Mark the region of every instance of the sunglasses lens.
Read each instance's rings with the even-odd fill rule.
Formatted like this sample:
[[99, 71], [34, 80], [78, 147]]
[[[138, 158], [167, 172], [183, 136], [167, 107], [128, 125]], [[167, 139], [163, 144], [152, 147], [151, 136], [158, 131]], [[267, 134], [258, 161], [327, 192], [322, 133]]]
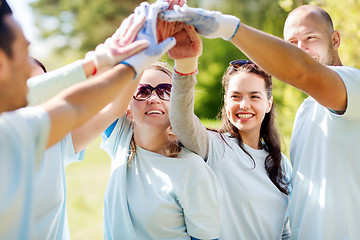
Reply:
[[245, 64], [252, 63], [251, 61], [247, 60], [235, 60], [231, 62], [230, 61], [230, 65], [235, 68], [238, 68]]
[[160, 84], [156, 87], [156, 91], [160, 99], [167, 101], [171, 100], [170, 99], [171, 89], [171, 84]]
[[145, 85], [140, 85], [137, 90], [134, 96], [135, 99], [138, 100], [146, 100], [151, 94], [151, 89], [150, 89]]

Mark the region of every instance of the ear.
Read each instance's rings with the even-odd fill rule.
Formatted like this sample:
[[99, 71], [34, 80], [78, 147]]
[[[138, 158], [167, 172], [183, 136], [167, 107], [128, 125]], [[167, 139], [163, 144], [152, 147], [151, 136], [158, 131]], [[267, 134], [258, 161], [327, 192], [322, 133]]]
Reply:
[[273, 103], [273, 98], [271, 95], [271, 97], [268, 101], [268, 105], [266, 111], [266, 113], [269, 113], [272, 107]]
[[341, 43], [340, 34], [336, 29], [331, 35], [331, 38], [333, 49], [336, 50], [340, 47], [340, 41]]
[[133, 121], [133, 118], [131, 114], [130, 108], [129, 105], [126, 111], [126, 117], [131, 121]]

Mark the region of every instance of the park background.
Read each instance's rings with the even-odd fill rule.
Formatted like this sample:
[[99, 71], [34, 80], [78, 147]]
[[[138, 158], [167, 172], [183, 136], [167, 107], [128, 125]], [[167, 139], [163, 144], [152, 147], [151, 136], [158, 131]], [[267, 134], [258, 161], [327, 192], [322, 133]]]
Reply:
[[[34, 22], [32, 30], [24, 29], [26, 34], [37, 37], [31, 38], [30, 54], [43, 62], [49, 70], [58, 68], [83, 57], [87, 51], [92, 50], [114, 32], [124, 18], [129, 15], [141, 1], [133, 0], [99, 0], [95, 1], [83, 0], [8, 0], [13, 7], [15, 15], [23, 26], [30, 24], [24, 20], [27, 13], [24, 6], [16, 6], [22, 2], [26, 2], [26, 8], [30, 9]], [[282, 38], [282, 31], [284, 22], [289, 11], [302, 4], [315, 4], [327, 10], [333, 18], [335, 29], [339, 30], [341, 35], [341, 46], [339, 52], [344, 65], [360, 68], [360, 52], [358, 48], [360, 40], [360, 1], [354, 0], [319, 0], [310, 1], [306, 0], [198, 0], [194, 1], [188, 0], [189, 6], [216, 10], [239, 17], [242, 22], [253, 27]], [[98, 147], [102, 139], [98, 138], [87, 149], [84, 161], [80, 163], [74, 163], [67, 167], [67, 199], [70, 230], [72, 239], [103, 239], [102, 220], [103, 198], [110, 171], [110, 160], [106, 153]], [[222, 104], [221, 77], [229, 62], [235, 59], [247, 59], [244, 55], [230, 43], [219, 39], [211, 40], [203, 39], [203, 54], [199, 60], [199, 68], [198, 82], [196, 89], [195, 112], [208, 127], [217, 127], [219, 122], [216, 118]], [[277, 110], [277, 122], [283, 142], [283, 152], [288, 156], [291, 133], [296, 110], [306, 95], [292, 87], [274, 79], [273, 95]], [[171, 62], [165, 55], [164, 60]]]

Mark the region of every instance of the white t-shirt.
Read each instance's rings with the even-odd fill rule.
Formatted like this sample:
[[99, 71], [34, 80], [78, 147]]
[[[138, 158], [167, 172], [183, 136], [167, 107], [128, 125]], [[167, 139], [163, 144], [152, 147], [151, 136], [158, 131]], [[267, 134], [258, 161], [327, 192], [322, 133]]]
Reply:
[[105, 132], [102, 147], [108, 152], [112, 159], [112, 168], [104, 202], [104, 231], [105, 239], [190, 239], [190, 236], [200, 239], [213, 239], [219, 237], [220, 229], [220, 214], [219, 203], [221, 195], [219, 185], [213, 172], [199, 156], [183, 148], [178, 158], [171, 158], [137, 147], [136, 155], [132, 162], [130, 168], [126, 166], [130, 140], [133, 133], [131, 123], [124, 117], [114, 124]]
[[48, 115], [41, 107], [28, 107], [13, 111], [0, 114], [0, 205], [0, 239], [29, 239], [33, 232], [33, 219], [34, 221], [33, 206], [35, 172], [41, 161], [47, 143], [50, 126], [50, 120]]
[[[255, 159], [255, 167], [252, 159], [239, 147], [237, 139], [229, 137], [223, 133], [223, 137], [229, 145], [221, 138], [220, 133], [209, 131], [209, 150], [207, 162], [214, 172], [223, 190], [223, 202], [221, 206], [222, 214], [223, 218], [220, 239], [232, 240], [233, 239], [281, 239], [288, 205], [289, 197], [283, 193], [272, 183], [267, 174], [264, 165], [265, 159], [268, 154], [265, 150], [256, 150], [244, 144], [244, 149]], [[284, 154], [283, 157], [283, 170], [287, 180], [291, 179], [291, 168], [290, 163]]]
[[70, 235], [67, 216], [66, 203], [66, 185], [65, 166], [73, 162], [83, 160], [85, 151], [84, 150], [77, 154], [75, 154], [71, 134], [68, 134], [67, 136], [47, 150], [45, 152], [42, 163], [35, 177], [35, 193], [34, 197], [35, 215], [35, 239], [70, 239]]
[[293, 189], [289, 209], [289, 216], [293, 239], [337, 239], [360, 239], [360, 230], [357, 220], [360, 213], [360, 159], [358, 151], [360, 146], [360, 70], [348, 67], [331, 67], [342, 79], [347, 89], [347, 109], [343, 115], [338, 115], [317, 103], [311, 96], [303, 102], [298, 111], [295, 120], [290, 149], [290, 157], [293, 164]]

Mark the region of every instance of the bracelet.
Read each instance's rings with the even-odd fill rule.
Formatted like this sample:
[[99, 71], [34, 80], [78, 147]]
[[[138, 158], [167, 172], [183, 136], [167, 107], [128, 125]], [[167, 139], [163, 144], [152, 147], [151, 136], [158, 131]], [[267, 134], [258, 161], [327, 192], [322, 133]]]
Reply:
[[93, 77], [97, 72], [97, 68], [98, 67], [94, 66], [94, 70], [92, 74]]
[[198, 71], [196, 68], [195, 71], [188, 73], [185, 74], [183, 73], [178, 72], [174, 67], [174, 72], [177, 74], [184, 76], [191, 75], [198, 72]]

